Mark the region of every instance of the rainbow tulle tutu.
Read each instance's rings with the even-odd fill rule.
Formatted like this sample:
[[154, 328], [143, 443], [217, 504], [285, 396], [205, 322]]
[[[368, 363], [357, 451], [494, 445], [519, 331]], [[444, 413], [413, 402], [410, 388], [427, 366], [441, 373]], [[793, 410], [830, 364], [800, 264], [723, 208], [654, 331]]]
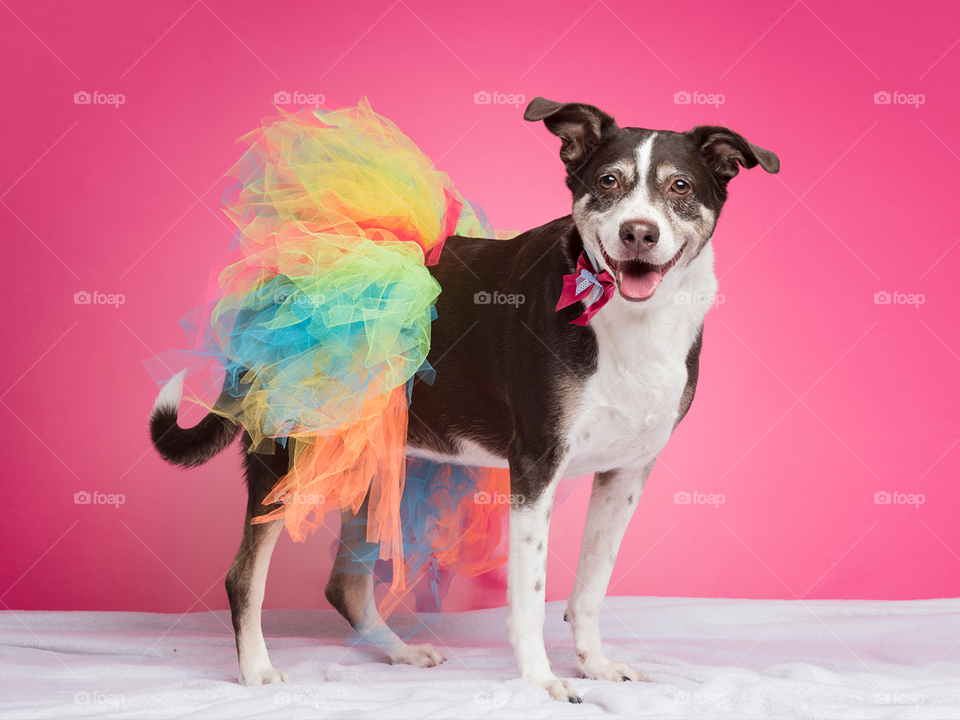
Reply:
[[[289, 449], [290, 468], [264, 504], [280, 499], [284, 504], [253, 522], [283, 521], [292, 538], [299, 541], [321, 525], [327, 511], [348, 508], [356, 513], [369, 497], [368, 520], [361, 530], [381, 561], [390, 561], [390, 592], [380, 605], [386, 616], [422, 577], [437, 579], [440, 568], [455, 568], [465, 576], [487, 571], [506, 559], [493, 553], [499, 544], [502, 505], [474, 503], [475, 492], [508, 493], [508, 473], [407, 460], [405, 456], [409, 385], [417, 375], [431, 383], [434, 372], [427, 361], [435, 302], [441, 289], [426, 267], [438, 261], [444, 240], [451, 234], [497, 237], [481, 210], [461, 197], [448, 178], [396, 126], [362, 101], [358, 107], [335, 110], [306, 110], [264, 120], [262, 127], [242, 138], [250, 146], [230, 174], [238, 180], [223, 196], [224, 210], [237, 227], [225, 264], [215, 269], [202, 303], [181, 320], [191, 344], [190, 351], [170, 351], [145, 363], [160, 384], [185, 367], [188, 375], [206, 371], [206, 392], [226, 390], [212, 411], [241, 424], [252, 438], [251, 452], [273, 453], [278, 442]], [[429, 581], [425, 607], [439, 605], [437, 582]]]

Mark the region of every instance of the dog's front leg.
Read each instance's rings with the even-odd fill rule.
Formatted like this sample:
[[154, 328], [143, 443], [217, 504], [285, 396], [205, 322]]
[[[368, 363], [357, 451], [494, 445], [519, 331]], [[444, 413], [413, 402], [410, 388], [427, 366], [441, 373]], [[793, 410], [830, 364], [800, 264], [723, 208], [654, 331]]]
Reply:
[[[534, 463], [511, 463], [511, 484], [513, 493], [510, 510], [508, 584], [509, 615], [507, 624], [508, 636], [514, 650], [521, 679], [547, 690], [553, 699], [575, 703], [583, 702], [569, 683], [556, 677], [547, 658], [543, 635], [543, 627], [545, 616], [545, 586], [549, 522], [559, 475], [552, 467], [547, 478], [531, 478], [529, 469], [520, 479], [518, 467], [533, 468]], [[542, 489], [536, 497], [521, 496], [524, 491], [532, 494], [538, 486]]]
[[655, 463], [651, 461], [641, 472], [617, 471], [596, 474], [590, 499], [575, 583], [564, 618], [572, 625], [576, 653], [581, 671], [588, 678], [615, 681], [644, 681], [643, 676], [625, 662], [609, 662], [604, 655], [600, 634], [599, 616], [623, 535], [637, 505], [647, 478]]

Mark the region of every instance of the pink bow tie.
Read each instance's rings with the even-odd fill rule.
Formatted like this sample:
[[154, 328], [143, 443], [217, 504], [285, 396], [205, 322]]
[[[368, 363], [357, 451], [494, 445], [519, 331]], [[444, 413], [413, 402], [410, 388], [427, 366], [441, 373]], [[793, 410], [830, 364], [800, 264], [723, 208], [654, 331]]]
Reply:
[[570, 323], [585, 327], [588, 322], [610, 299], [613, 295], [615, 283], [611, 275], [605, 270], [597, 272], [584, 250], [579, 257], [577, 263], [577, 272], [563, 276], [563, 289], [556, 308], [557, 311], [579, 301], [585, 302], [586, 308], [585, 312]]

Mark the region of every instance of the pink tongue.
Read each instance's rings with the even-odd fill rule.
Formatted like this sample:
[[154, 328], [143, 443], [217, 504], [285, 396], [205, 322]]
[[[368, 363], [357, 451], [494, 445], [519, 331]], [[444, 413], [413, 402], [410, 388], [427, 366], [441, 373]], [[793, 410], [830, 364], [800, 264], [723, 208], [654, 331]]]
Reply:
[[624, 294], [630, 297], [639, 299], [648, 297], [652, 295], [658, 286], [662, 279], [662, 275], [652, 270], [640, 275], [619, 273], [620, 288]]

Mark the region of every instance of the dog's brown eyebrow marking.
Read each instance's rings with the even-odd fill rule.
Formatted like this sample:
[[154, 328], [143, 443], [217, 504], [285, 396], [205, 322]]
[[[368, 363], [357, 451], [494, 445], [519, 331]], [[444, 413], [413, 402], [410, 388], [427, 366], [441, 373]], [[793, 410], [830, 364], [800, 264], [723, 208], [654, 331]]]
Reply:
[[682, 174], [678, 168], [670, 163], [666, 162], [661, 162], [657, 168], [657, 182], [662, 183], [669, 177]]
[[628, 184], [633, 184], [636, 180], [637, 171], [634, 163], [626, 161], [621, 161], [608, 166], [607, 165], [606, 171], [616, 171], [620, 173]]

